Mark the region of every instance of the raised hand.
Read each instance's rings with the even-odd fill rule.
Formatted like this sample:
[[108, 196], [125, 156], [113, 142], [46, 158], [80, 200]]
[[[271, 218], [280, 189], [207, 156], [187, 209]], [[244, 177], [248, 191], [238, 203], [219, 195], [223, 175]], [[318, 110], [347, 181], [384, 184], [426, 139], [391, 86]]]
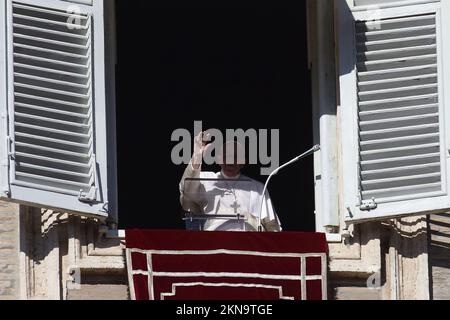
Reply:
[[208, 133], [204, 132], [200, 132], [194, 139], [194, 151], [192, 160], [192, 164], [194, 168], [194, 169], [198, 170], [200, 167], [202, 162], [203, 156], [203, 155], [208, 149], [211, 145], [210, 143], [211, 135]]

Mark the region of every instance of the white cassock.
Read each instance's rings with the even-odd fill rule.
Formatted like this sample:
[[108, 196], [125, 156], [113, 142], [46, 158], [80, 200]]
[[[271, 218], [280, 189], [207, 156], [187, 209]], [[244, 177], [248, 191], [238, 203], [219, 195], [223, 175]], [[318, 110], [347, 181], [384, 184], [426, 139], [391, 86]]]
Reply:
[[[206, 172], [201, 172], [201, 170], [195, 170], [190, 163], [183, 175], [180, 185], [180, 199], [183, 209], [194, 214], [217, 215], [231, 215], [244, 217], [244, 219], [206, 219], [202, 230], [211, 231], [254, 231], [258, 230], [258, 220], [261, 202], [264, 201], [261, 213], [261, 219], [263, 227], [267, 231], [281, 231], [280, 223], [272, 205], [270, 197], [267, 191], [263, 200], [262, 193], [265, 186], [261, 183], [244, 175], [240, 175], [237, 180], [229, 180], [222, 173]], [[199, 180], [188, 180], [190, 179], [201, 179]]]

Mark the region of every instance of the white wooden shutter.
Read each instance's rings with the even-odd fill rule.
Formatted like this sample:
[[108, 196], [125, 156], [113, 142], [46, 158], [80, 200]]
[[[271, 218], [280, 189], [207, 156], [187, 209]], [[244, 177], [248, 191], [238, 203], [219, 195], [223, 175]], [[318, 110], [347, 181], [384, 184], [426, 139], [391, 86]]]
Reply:
[[96, 5], [86, 5], [58, 0], [7, 0], [8, 80], [8, 98], [9, 131], [7, 145], [9, 161], [9, 195], [11, 199], [42, 206], [104, 216], [108, 214], [107, 184], [108, 180], [106, 150], [106, 113], [104, 85], [104, 61], [102, 1], [95, 1]]
[[[376, 12], [360, 11], [353, 12], [352, 29], [352, 48], [345, 49], [341, 44], [341, 52], [351, 53], [354, 67], [346, 75], [341, 74], [341, 90], [344, 112], [344, 166], [346, 185], [345, 196], [348, 221], [359, 221], [413, 214], [450, 208], [447, 181], [448, 158], [443, 83], [443, 59], [450, 54], [443, 50], [441, 34], [442, 15], [439, 2], [423, 5], [417, 5], [380, 9]], [[352, 90], [342, 90], [352, 86]]]

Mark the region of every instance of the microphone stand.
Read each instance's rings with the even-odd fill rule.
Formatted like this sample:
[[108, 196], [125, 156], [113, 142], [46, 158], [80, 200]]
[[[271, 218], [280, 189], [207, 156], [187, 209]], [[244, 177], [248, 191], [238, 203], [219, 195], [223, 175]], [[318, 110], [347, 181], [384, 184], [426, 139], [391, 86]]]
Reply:
[[268, 185], [272, 177], [276, 175], [279, 171], [288, 166], [310, 155], [311, 155], [320, 150], [320, 145], [317, 145], [312, 148], [306, 152], [288, 162], [274, 170], [268, 177], [264, 186], [261, 202], [260, 207], [258, 219], [258, 228], [259, 232], [263, 232], [262, 220], [261, 218], [265, 195]]

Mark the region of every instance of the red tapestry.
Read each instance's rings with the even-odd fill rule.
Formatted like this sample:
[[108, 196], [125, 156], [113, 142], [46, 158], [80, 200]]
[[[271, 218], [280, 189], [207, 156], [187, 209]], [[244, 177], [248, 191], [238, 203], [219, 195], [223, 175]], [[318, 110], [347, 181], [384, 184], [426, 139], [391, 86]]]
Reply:
[[284, 232], [279, 233], [237, 232], [209, 232], [126, 230], [126, 237], [128, 272], [132, 298], [138, 300], [313, 300], [326, 299], [327, 245], [325, 234]]

